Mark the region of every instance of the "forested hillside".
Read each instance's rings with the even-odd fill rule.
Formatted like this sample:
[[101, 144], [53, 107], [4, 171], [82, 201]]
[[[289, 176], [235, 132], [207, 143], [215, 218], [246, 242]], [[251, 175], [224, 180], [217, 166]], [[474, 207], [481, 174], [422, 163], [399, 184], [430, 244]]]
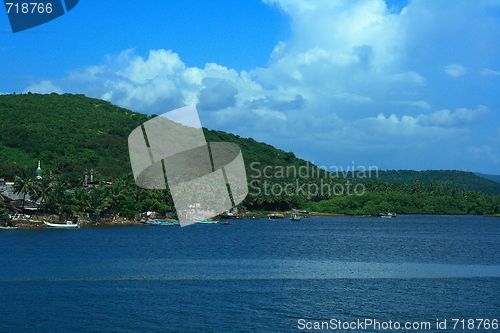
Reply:
[[411, 184], [416, 179], [420, 180], [426, 185], [432, 182], [445, 186], [452, 187], [457, 186], [461, 189], [471, 191], [475, 191], [487, 194], [500, 194], [500, 183], [491, 180], [474, 173], [455, 170], [428, 170], [424, 171], [402, 170], [386, 170], [384, 171], [378, 171], [379, 179], [384, 181], [405, 184]]
[[500, 175], [493, 175], [480, 173], [474, 172], [475, 175], [491, 180], [496, 182], [500, 183]]
[[86, 168], [93, 168], [100, 174], [106, 177], [117, 177], [130, 172], [130, 164], [128, 160], [127, 138], [132, 129], [147, 120], [148, 116], [117, 107], [106, 101], [88, 98], [82, 95], [58, 94], [41, 95], [28, 93], [17, 95], [0, 95], [0, 112], [2, 119], [0, 126], [0, 161], [2, 161], [3, 176], [10, 180], [17, 172], [14, 163], [30, 167], [40, 160], [44, 170], [69, 177], [72, 182], [76, 182], [82, 177]]
[[[85, 169], [94, 169], [97, 179], [108, 180], [131, 173], [127, 142], [128, 137], [132, 130], [154, 116], [148, 116], [118, 107], [106, 101], [86, 97], [82, 95], [62, 94], [29, 94], [0, 95], [0, 113], [2, 120], [0, 127], [0, 176], [11, 180], [20, 173], [20, 166], [34, 166], [40, 159], [44, 170], [69, 178], [73, 184], [82, 179]], [[248, 171], [251, 161], [258, 161], [263, 165], [305, 165], [306, 161], [296, 158], [293, 153], [282, 151], [264, 143], [259, 143], [252, 139], [245, 139], [229, 133], [204, 129], [207, 142], [223, 141], [236, 143], [241, 147]]]

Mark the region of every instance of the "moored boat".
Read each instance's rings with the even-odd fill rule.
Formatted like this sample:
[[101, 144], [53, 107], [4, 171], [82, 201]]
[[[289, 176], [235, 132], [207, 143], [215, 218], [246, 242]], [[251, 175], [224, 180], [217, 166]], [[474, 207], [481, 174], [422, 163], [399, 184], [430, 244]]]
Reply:
[[66, 224], [58, 223], [52, 223], [44, 221], [44, 223], [46, 227], [55, 228], [79, 228], [80, 226], [80, 225], [77, 221], [77, 223], [70, 222], [72, 221], [67, 221]]
[[216, 220], [213, 221], [211, 220], [198, 220], [200, 221], [196, 220], [198, 221], [194, 221], [195, 223], [200, 224], [216, 224], [220, 222]]
[[284, 215], [283, 214], [273, 213], [271, 214], [267, 214], [267, 216], [269, 220], [274, 219], [284, 219]]
[[179, 222], [177, 221], [153, 221], [155, 222], [141, 220], [140, 223], [146, 224], [149, 225], [179, 225]]

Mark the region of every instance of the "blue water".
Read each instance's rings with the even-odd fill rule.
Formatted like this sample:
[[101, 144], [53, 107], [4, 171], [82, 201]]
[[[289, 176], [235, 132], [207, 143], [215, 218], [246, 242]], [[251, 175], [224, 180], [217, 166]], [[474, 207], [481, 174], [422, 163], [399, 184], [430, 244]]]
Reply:
[[[436, 320], [447, 320], [447, 331], [462, 332], [459, 326], [453, 330], [451, 319], [500, 319], [500, 219], [475, 216], [427, 216], [407, 215], [392, 219], [353, 217], [311, 218], [296, 222], [285, 220], [238, 220], [232, 225], [153, 226], [96, 227], [73, 230], [39, 229], [0, 230], [0, 332], [265, 332], [340, 331], [300, 329], [300, 320], [311, 325], [335, 319], [348, 322], [371, 319], [381, 322], [431, 322], [431, 332], [436, 331]], [[364, 327], [363, 332], [395, 332], [406, 331]], [[476, 326], [474, 332], [500, 332], [500, 328], [485, 330]]]

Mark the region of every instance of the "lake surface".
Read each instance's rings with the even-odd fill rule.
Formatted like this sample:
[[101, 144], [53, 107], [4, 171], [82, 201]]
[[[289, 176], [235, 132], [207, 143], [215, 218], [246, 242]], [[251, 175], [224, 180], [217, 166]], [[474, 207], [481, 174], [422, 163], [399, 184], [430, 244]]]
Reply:
[[[360, 217], [315, 217], [296, 222], [286, 220], [236, 220], [233, 225], [153, 226], [96, 227], [73, 230], [42, 229], [0, 230], [0, 332], [270, 332], [339, 331], [342, 323], [353, 324], [370, 320], [378, 322], [380, 326], [357, 326], [355, 330], [365, 332], [401, 332], [405, 323], [431, 323], [428, 332], [441, 331], [435, 328], [446, 319], [446, 331], [467, 331], [468, 319], [500, 320], [500, 218], [473, 216], [436, 216], [402, 215], [395, 219]], [[500, 328], [479, 326], [479, 321], [472, 321], [474, 332], [500, 332]], [[401, 330], [394, 327], [396, 322], [401, 324]]]

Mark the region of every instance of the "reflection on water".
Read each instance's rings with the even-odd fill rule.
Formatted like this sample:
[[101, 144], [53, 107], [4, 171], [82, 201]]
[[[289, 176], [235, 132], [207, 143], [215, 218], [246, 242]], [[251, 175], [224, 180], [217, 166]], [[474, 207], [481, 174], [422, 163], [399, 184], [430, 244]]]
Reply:
[[4, 248], [10, 253], [1, 257], [4, 269], [0, 270], [0, 280], [107, 279], [323, 279], [350, 278], [411, 278], [444, 277], [500, 277], [500, 219], [471, 216], [400, 216], [395, 222], [377, 218], [311, 218], [299, 223], [288, 220], [274, 221], [236, 221], [233, 226], [210, 225], [197, 225], [184, 228], [169, 226], [148, 227], [144, 226], [105, 228], [85, 228], [78, 230], [14, 230], [0, 234]]
[[26, 275], [2, 274], [0, 281], [57, 280], [130, 280], [140, 279], [179, 280], [202, 279], [208, 280], [245, 279], [334, 279], [357, 278], [431, 278], [454, 277], [458, 278], [467, 277], [500, 277], [500, 266], [403, 263], [379, 263], [324, 261], [300, 260], [218, 260], [173, 260], [143, 263], [139, 262], [132, 262], [96, 267], [68, 267], [58, 272], [52, 267], [36, 270], [32, 276]]

